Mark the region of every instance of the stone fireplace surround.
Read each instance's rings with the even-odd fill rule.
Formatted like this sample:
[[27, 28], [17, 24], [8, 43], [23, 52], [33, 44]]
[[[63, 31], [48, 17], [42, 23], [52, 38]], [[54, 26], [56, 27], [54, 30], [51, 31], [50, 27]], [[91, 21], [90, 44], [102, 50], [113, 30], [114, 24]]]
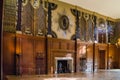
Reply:
[[54, 69], [56, 75], [58, 72], [58, 61], [61, 61], [59, 60], [63, 61], [63, 60], [67, 61], [67, 63], [69, 66], [70, 72], [74, 73], [72, 72], [74, 72], [73, 59], [72, 57], [55, 57], [55, 66], [54, 64], [55, 68], [55, 71]]

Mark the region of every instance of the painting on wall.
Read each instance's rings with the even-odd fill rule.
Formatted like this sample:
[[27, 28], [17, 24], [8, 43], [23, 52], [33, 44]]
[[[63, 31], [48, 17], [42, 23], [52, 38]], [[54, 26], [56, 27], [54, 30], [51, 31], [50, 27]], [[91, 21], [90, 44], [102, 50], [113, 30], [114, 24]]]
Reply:
[[89, 18], [87, 22], [88, 26], [87, 24], [88, 28], [88, 32], [87, 34], [88, 36], [87, 41], [92, 42], [94, 41], [94, 24], [92, 16], [93, 17], [92, 15], [89, 15]]
[[4, 6], [3, 11], [3, 16], [4, 14], [3, 19], [3, 31], [7, 32], [14, 33], [16, 32], [17, 18], [17, 9], [16, 11], [17, 4], [17, 0], [4, 0], [3, 8]]
[[98, 28], [97, 26], [98, 30], [98, 42], [101, 43], [106, 43], [107, 41], [107, 32], [106, 21], [104, 19], [100, 18], [98, 20]]
[[25, 4], [23, 5], [22, 18], [21, 22], [22, 28], [22, 33], [24, 34], [28, 34], [33, 35], [34, 31], [33, 33], [34, 27], [33, 29], [34, 23], [34, 10], [33, 6], [32, 6], [30, 1], [27, 1], [25, 6]]
[[[67, 39], [71, 39], [71, 35], [72, 37], [74, 33], [75, 35], [75, 17], [71, 14], [71, 10], [70, 9], [72, 8], [64, 3], [65, 4], [61, 3], [63, 2], [57, 2], [56, 0], [56, 3], [58, 6], [56, 10], [52, 11], [52, 27], [51, 27], [54, 32], [56, 33], [57, 37], [58, 38]], [[64, 7], [62, 6], [64, 5]]]
[[115, 24], [113, 22], [109, 21], [108, 22], [107, 28], [108, 36], [108, 42], [111, 43], [115, 43], [114, 39], [115, 39], [116, 36], [115, 35], [114, 28]]
[[83, 12], [79, 22], [80, 28], [80, 39], [81, 41], [85, 41], [86, 39], [86, 21], [84, 17], [84, 13]]
[[71, 30], [71, 26], [73, 25], [70, 24], [71, 22], [70, 16], [66, 15], [68, 14], [67, 10], [63, 8], [63, 9], [62, 13], [58, 13], [58, 22], [57, 20], [58, 25], [58, 29], [56, 30], [60, 31], [60, 32], [65, 39], [68, 35], [68, 34], [72, 32]]
[[69, 27], [69, 19], [66, 15], [62, 15], [59, 19], [59, 24], [61, 29], [63, 30], [67, 30]]
[[47, 32], [46, 28], [47, 30], [46, 25], [46, 11], [45, 11], [41, 2], [41, 0], [34, 0], [28, 1], [30, 0], [24, 0], [22, 3], [22, 9], [23, 7], [22, 14], [22, 32], [23, 34], [27, 34], [37, 36], [45, 36], [46, 34], [46, 30]]
[[[35, 31], [34, 35], [39, 36], [45, 36], [46, 34], [47, 29], [46, 24], [46, 16], [47, 14], [42, 5], [41, 3], [39, 6], [39, 7], [34, 9], [34, 19], [35, 17], [34, 22], [34, 27]], [[41, 21], [41, 19], [42, 19], [42, 20]]]

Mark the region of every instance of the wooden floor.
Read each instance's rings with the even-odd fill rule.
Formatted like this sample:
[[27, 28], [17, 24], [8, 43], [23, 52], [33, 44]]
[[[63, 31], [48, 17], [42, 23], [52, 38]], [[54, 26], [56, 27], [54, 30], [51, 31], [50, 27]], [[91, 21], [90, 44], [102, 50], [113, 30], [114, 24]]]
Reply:
[[59, 74], [44, 75], [26, 75], [18, 76], [10, 75], [12, 76], [7, 76], [8, 80], [120, 80], [120, 70], [116, 69], [117, 70], [100, 70], [96, 72], [92, 73], [94, 72], [87, 72], [83, 73], [85, 72], [77, 73], [73, 73]]

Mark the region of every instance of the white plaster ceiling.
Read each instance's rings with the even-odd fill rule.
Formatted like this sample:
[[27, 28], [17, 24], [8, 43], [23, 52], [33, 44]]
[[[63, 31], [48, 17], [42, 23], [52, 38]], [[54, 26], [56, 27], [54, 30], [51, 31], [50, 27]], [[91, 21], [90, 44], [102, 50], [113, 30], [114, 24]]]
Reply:
[[74, 5], [79, 6], [83, 8], [91, 11], [96, 12], [105, 16], [106, 16], [116, 19], [120, 18], [120, 0], [58, 0], [60, 1], [68, 3]]

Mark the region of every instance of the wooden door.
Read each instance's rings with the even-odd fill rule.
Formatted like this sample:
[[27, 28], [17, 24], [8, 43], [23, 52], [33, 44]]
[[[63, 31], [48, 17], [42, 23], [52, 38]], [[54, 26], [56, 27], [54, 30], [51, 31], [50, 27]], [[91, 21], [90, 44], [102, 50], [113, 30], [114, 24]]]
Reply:
[[105, 69], [105, 50], [99, 50], [99, 69]]

